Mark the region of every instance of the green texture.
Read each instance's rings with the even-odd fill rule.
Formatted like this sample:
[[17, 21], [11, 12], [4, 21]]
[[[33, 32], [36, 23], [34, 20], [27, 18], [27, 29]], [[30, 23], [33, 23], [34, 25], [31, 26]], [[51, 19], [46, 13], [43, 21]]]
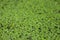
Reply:
[[60, 0], [0, 0], [0, 40], [60, 40]]

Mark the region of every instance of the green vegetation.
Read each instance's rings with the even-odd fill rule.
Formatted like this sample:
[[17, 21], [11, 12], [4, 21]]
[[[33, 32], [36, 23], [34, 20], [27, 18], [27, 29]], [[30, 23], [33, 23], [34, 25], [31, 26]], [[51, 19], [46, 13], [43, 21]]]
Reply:
[[0, 0], [0, 40], [60, 40], [60, 0]]

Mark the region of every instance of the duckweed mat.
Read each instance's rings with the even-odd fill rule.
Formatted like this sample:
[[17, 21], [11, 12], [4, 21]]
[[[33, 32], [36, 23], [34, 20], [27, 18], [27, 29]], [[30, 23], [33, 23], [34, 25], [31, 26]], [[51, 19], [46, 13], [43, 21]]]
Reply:
[[0, 40], [60, 40], [60, 0], [0, 0]]

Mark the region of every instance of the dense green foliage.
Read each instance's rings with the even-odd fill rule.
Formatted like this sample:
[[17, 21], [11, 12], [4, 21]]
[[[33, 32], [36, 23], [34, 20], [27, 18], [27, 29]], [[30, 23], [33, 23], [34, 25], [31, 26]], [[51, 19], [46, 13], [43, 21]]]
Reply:
[[0, 0], [0, 40], [60, 40], [60, 0]]

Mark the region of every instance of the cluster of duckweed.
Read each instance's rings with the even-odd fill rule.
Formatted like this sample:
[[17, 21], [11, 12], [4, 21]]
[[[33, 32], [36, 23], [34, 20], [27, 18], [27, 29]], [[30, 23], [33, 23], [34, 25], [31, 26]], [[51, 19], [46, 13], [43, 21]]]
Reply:
[[60, 40], [60, 0], [0, 0], [0, 40]]

